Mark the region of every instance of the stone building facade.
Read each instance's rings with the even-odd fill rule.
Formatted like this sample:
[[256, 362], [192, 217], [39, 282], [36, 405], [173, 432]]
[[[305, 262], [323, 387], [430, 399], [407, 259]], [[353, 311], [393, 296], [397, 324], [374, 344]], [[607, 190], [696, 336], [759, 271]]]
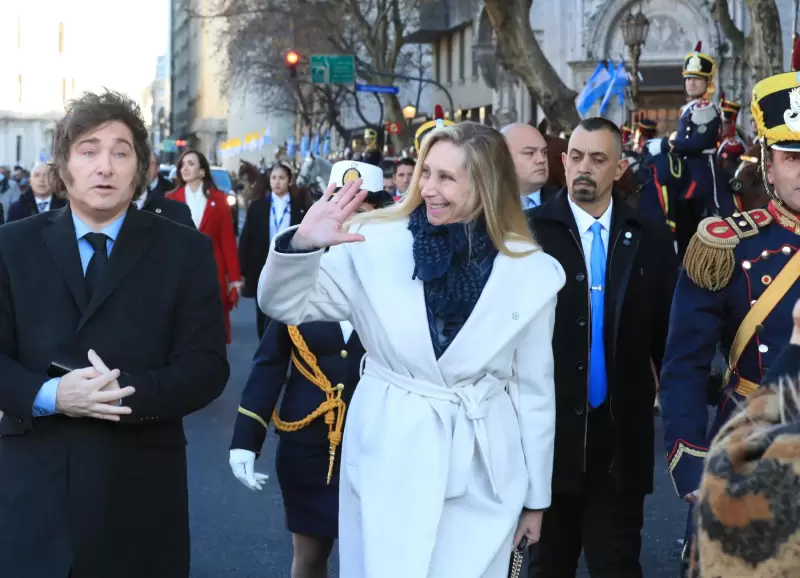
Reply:
[[[715, 57], [718, 63], [717, 98], [720, 91], [744, 104], [743, 111], [747, 109], [751, 87], [741, 62], [732, 57], [727, 39], [711, 17], [709, 3], [705, 0], [534, 0], [530, 15], [531, 27], [546, 56], [567, 86], [579, 92], [587, 82], [599, 60], [628, 58], [619, 23], [630, 12], [642, 9], [652, 24], [639, 63], [641, 73], [640, 112], [657, 120], [662, 131], [672, 130], [676, 124], [680, 107], [684, 102], [681, 68], [685, 56], [701, 40], [703, 51]], [[445, 86], [453, 99], [456, 119], [475, 117], [470, 111], [484, 109], [493, 124], [500, 126], [514, 121], [537, 122], [542, 118], [542, 112], [523, 85], [496, 65], [494, 54], [494, 33], [485, 13], [482, 0], [453, 0], [446, 2], [424, 0], [421, 7], [420, 28], [411, 41], [431, 44], [434, 57], [431, 75]], [[777, 0], [782, 23], [785, 64], [789, 63], [794, 3], [790, 0]], [[737, 25], [746, 31], [748, 16], [743, 0], [729, 0], [731, 15]], [[612, 106], [605, 114], [619, 124], [629, 117], [628, 108]], [[437, 91], [430, 100], [447, 105], [444, 92]], [[749, 128], [749, 115], [745, 111], [740, 122]]]

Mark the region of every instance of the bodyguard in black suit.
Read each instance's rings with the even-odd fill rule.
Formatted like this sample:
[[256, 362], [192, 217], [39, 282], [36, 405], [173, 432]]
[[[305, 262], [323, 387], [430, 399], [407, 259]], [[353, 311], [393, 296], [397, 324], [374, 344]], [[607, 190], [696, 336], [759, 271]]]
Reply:
[[145, 192], [136, 203], [137, 207], [143, 211], [155, 214], [190, 228], [197, 230], [191, 216], [191, 212], [188, 205], [174, 200], [156, 196], [152, 198], [149, 193]]
[[187, 479], [183, 417], [207, 405], [222, 392], [230, 371], [226, 358], [226, 332], [211, 242], [201, 234], [135, 208], [130, 204], [135, 190], [144, 184], [149, 154], [146, 129], [135, 104], [117, 93], [86, 94], [70, 105], [54, 134], [54, 164], [67, 187], [69, 207], [2, 226], [0, 230], [0, 410], [5, 414], [0, 424], [0, 567], [4, 576], [19, 578], [95, 578], [189, 577], [189, 554]]
[[[245, 222], [240, 235], [238, 253], [241, 270], [245, 282], [242, 291], [242, 296], [252, 298], [256, 296], [259, 277], [266, 261], [272, 237], [286, 228], [299, 224], [310, 204], [310, 200], [297, 192], [291, 191], [292, 173], [290, 168], [281, 163], [271, 168], [270, 177], [271, 192], [267, 192], [265, 196], [252, 202], [248, 209]], [[256, 303], [257, 328], [259, 339], [263, 336], [267, 319]]]
[[164, 198], [167, 193], [175, 189], [174, 183], [162, 176], [159, 170], [159, 161], [155, 154], [151, 154], [148, 172], [148, 179], [146, 187], [146, 196], [151, 199], [156, 198]]
[[41, 213], [62, 208], [66, 205], [66, 200], [55, 194], [57, 181], [52, 174], [50, 167], [44, 163], [38, 163], [31, 172], [30, 187], [15, 201], [9, 206], [8, 221], [10, 222], [26, 218]]
[[537, 128], [525, 123], [513, 123], [503, 128], [502, 132], [505, 138], [514, 161], [523, 209], [535, 208], [545, 203], [557, 193], [559, 189], [546, 184], [549, 177], [547, 149], [547, 143], [543, 136]]
[[620, 130], [606, 119], [586, 119], [574, 131], [564, 160], [568, 186], [544, 205], [529, 212], [533, 233], [544, 250], [560, 261], [568, 280], [559, 294], [553, 340], [557, 410], [552, 505], [544, 514], [542, 533], [531, 567], [531, 578], [573, 578], [582, 549], [592, 578], [642, 578], [639, 562], [644, 499], [653, 489], [654, 430], [652, 412], [656, 386], [651, 359], [659, 369], [665, 346], [672, 295], [676, 281], [677, 263], [672, 241], [666, 227], [638, 214], [622, 202], [612, 200], [612, 186], [627, 168], [621, 158], [622, 145]]

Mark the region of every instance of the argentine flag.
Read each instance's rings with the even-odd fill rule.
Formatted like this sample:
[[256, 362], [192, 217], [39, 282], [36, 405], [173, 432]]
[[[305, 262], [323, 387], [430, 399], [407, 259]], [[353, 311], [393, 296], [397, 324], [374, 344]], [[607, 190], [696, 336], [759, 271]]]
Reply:
[[599, 62], [588, 82], [576, 100], [576, 106], [578, 111], [582, 116], [586, 115], [597, 102], [604, 98], [612, 79], [612, 75], [609, 71], [605, 62]]
[[615, 69], [613, 62], [610, 65], [613, 75], [600, 106], [600, 115], [605, 114], [612, 97], [617, 96], [620, 105], [624, 102], [625, 90], [630, 85], [630, 79], [623, 60]]

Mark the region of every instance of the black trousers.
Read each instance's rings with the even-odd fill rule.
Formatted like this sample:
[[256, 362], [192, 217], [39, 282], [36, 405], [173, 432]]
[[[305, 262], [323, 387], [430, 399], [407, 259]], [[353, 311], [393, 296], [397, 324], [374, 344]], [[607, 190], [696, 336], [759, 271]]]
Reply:
[[591, 578], [644, 578], [639, 560], [642, 542], [643, 512], [645, 495], [624, 493], [618, 490], [609, 473], [611, 461], [610, 445], [611, 427], [610, 415], [604, 406], [590, 412], [587, 442], [587, 470], [583, 478], [580, 491], [576, 493], [553, 493], [551, 505], [544, 514], [540, 542], [533, 548], [528, 578], [574, 578], [582, 551]]

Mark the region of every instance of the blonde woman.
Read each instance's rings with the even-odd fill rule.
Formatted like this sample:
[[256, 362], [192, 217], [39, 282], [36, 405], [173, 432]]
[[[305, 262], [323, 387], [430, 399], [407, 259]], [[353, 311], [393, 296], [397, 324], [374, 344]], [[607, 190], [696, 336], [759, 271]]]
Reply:
[[550, 502], [555, 410], [551, 341], [557, 294], [566, 279], [560, 264], [540, 250], [528, 230], [518, 194], [513, 160], [501, 134], [487, 126], [468, 122], [436, 130], [426, 138], [405, 200], [399, 205], [350, 220], [366, 196], [357, 178], [336, 192], [331, 186], [299, 224], [276, 237], [259, 282], [258, 301], [265, 314], [289, 325], [318, 320], [352, 322], [368, 353], [364, 372], [348, 411], [340, 486], [340, 574], [349, 578], [506, 578], [512, 547], [525, 537], [532, 543], [538, 540], [542, 511]]

